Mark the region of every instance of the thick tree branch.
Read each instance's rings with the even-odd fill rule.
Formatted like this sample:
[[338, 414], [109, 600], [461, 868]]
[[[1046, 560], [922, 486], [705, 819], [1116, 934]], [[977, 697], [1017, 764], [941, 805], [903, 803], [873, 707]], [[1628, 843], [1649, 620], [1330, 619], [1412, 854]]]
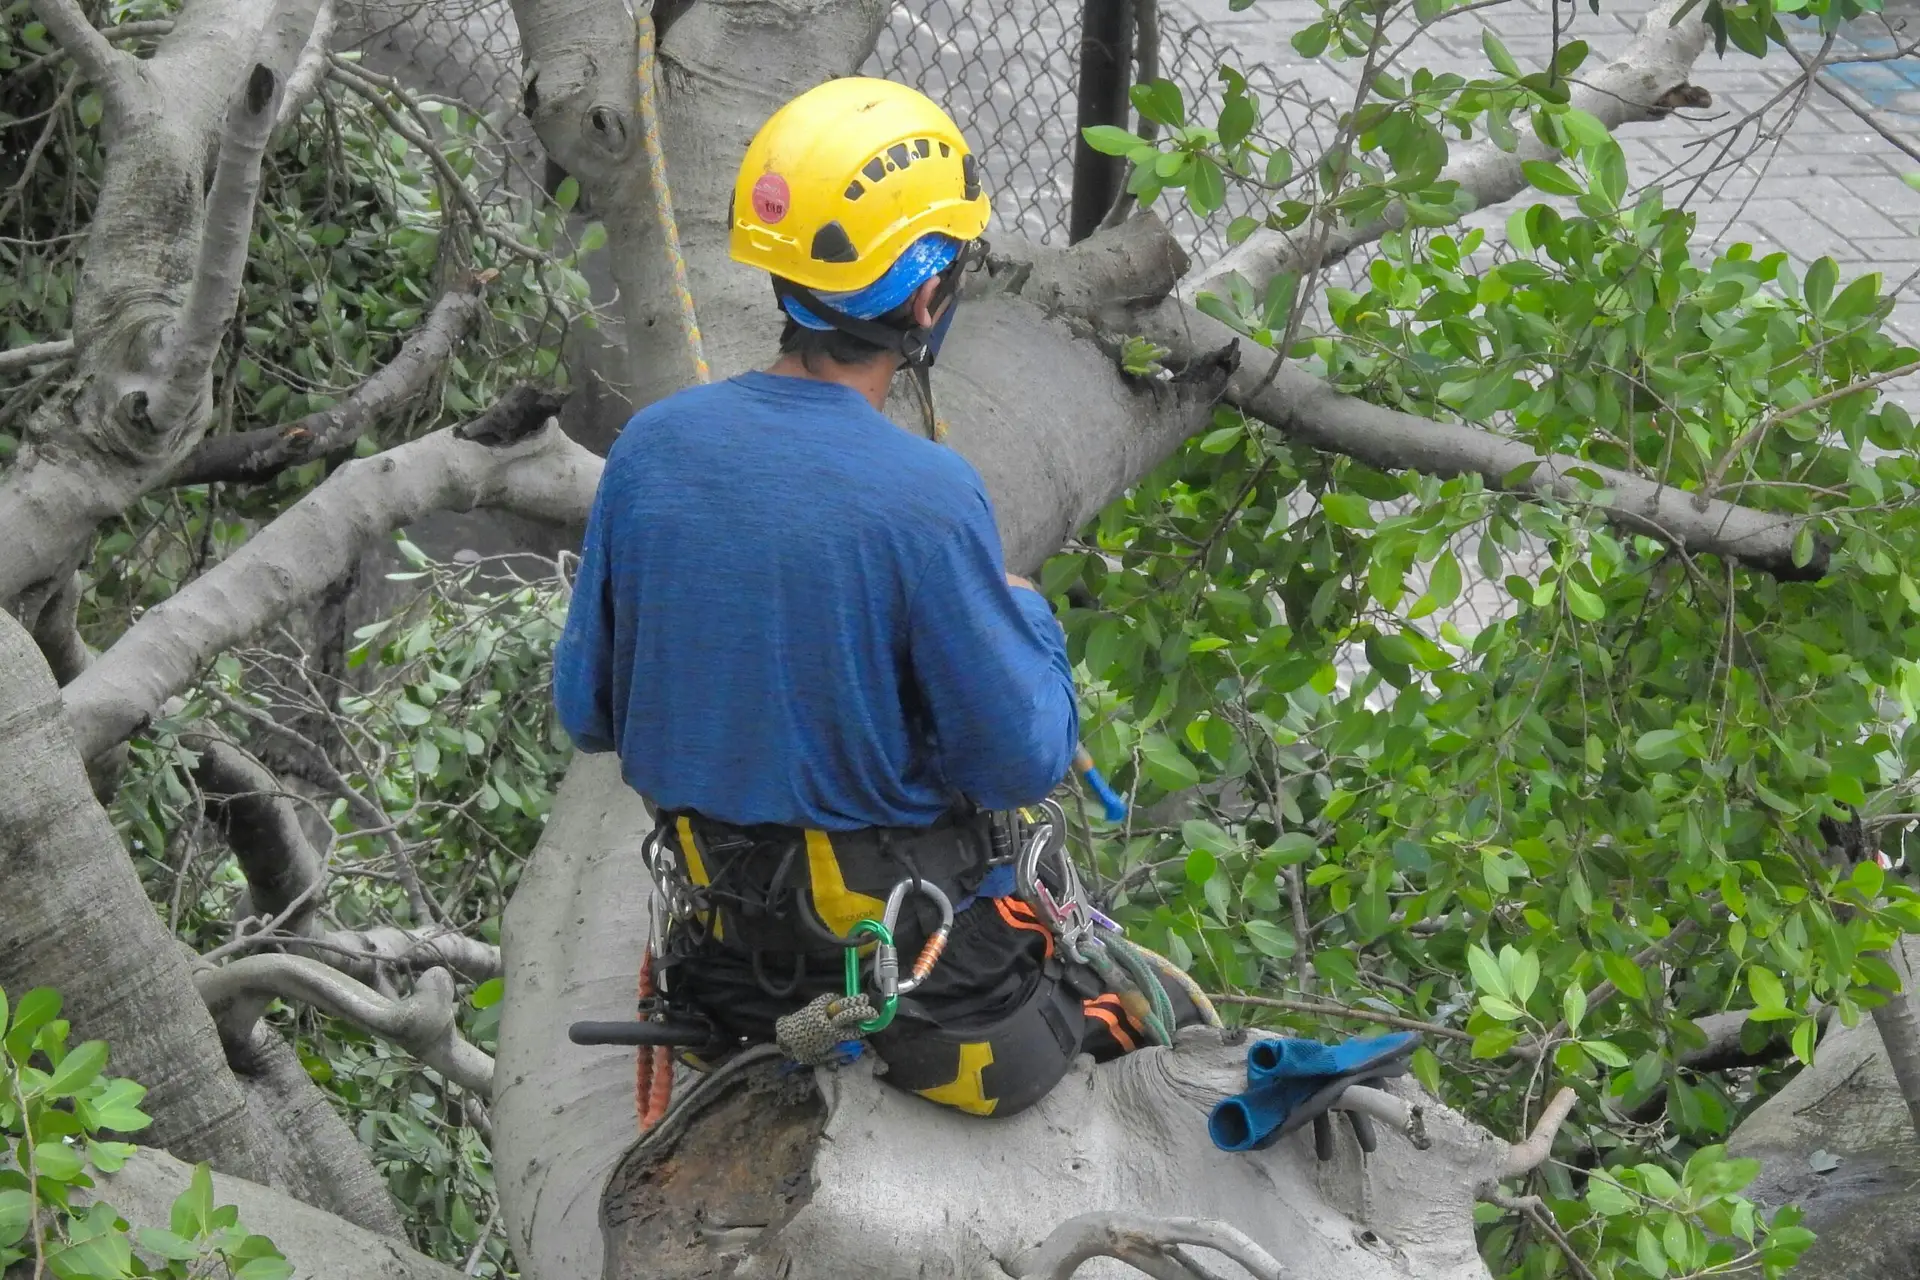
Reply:
[[193, 776], [209, 800], [208, 815], [222, 832], [247, 882], [250, 911], [271, 918], [287, 915], [280, 928], [297, 935], [313, 933], [323, 868], [321, 859], [303, 832], [294, 804], [272, 772], [223, 736], [211, 731], [196, 730], [181, 734], [181, 743], [200, 755]]
[[304, 604], [340, 578], [374, 541], [432, 511], [494, 507], [569, 525], [585, 521], [602, 461], [551, 426], [536, 423], [513, 424], [516, 429], [535, 428], [525, 439], [502, 434], [498, 445], [465, 439], [461, 427], [434, 433], [381, 455], [350, 462], [218, 566], [143, 616], [65, 693], [68, 717], [86, 759], [137, 731], [216, 654]]
[[[462, 1280], [459, 1272], [406, 1248], [404, 1244], [257, 1183], [216, 1172], [212, 1181], [215, 1205], [235, 1204], [245, 1230], [268, 1237], [294, 1266], [299, 1280]], [[142, 1147], [113, 1175], [96, 1175], [96, 1188], [76, 1193], [81, 1201], [97, 1198], [109, 1204], [135, 1227], [168, 1228], [174, 1201], [188, 1189], [193, 1167], [160, 1151]]]
[[60, 990], [77, 1039], [105, 1039], [112, 1045], [116, 1071], [145, 1083], [155, 1127], [143, 1137], [193, 1160], [208, 1159], [218, 1169], [258, 1176], [261, 1169], [244, 1099], [230, 1074], [212, 1023], [192, 988], [185, 955], [159, 919], [108, 817], [90, 793], [61, 710], [58, 690], [32, 639], [8, 611], [0, 610], [0, 785], [0, 988], [17, 993], [44, 984]]
[[[283, 470], [349, 447], [373, 424], [415, 398], [430, 386], [458, 346], [473, 331], [487, 311], [478, 291], [457, 291], [444, 295], [395, 357], [340, 402], [287, 425], [253, 429], [204, 439], [170, 477], [171, 485], [190, 485], [217, 482], [253, 482], [268, 479]], [[515, 389], [502, 404], [520, 405], [529, 389]]]
[[163, 432], [176, 433], [189, 415], [196, 419], [208, 388], [212, 362], [234, 313], [250, 249], [262, 158], [273, 131], [284, 86], [282, 75], [266, 64], [255, 62], [230, 107], [219, 148], [213, 183], [208, 195], [197, 260], [183, 307], [165, 342], [159, 364], [162, 380], [151, 394], [147, 414]]
[[61, 339], [55, 341], [33, 344], [0, 352], [0, 375], [9, 374], [43, 364], [50, 364], [70, 360], [74, 353], [74, 345], [71, 339]]
[[251, 955], [195, 972], [194, 981], [228, 1044], [246, 1044], [261, 1013], [272, 999], [299, 1000], [395, 1042], [449, 1080], [485, 1099], [491, 1095], [494, 1060], [458, 1035], [455, 1016], [453, 978], [443, 969], [433, 968], [420, 975], [413, 992], [403, 1000], [392, 1000], [317, 960], [295, 955]]
[[322, 0], [310, 33], [287, 83], [276, 117], [275, 130], [282, 129], [298, 117], [305, 108], [319, 93], [326, 78], [336, 26], [337, 14], [335, 0]]
[[1256, 1280], [1280, 1280], [1286, 1273], [1275, 1258], [1241, 1231], [1223, 1222], [1193, 1218], [1157, 1218], [1125, 1211], [1102, 1211], [1079, 1216], [1061, 1224], [1046, 1241], [1013, 1261], [1007, 1272], [1017, 1280], [1069, 1280], [1085, 1262], [1097, 1257], [1113, 1257], [1157, 1278], [1169, 1277], [1173, 1280], [1203, 1280], [1204, 1275], [1181, 1258], [1175, 1246], [1188, 1245], [1212, 1249], [1236, 1261]]
[[413, 974], [441, 966], [472, 982], [486, 981], [503, 973], [500, 948], [446, 928], [401, 929], [390, 925], [356, 931], [336, 931], [325, 934], [306, 953], [372, 986], [384, 973]]
[[[1676, 24], [1673, 19], [1685, 0], [1666, 0], [1645, 17], [1640, 31], [1619, 58], [1572, 86], [1570, 104], [1591, 114], [1610, 127], [1665, 117], [1677, 106], [1704, 107], [1712, 102], [1706, 92], [1688, 83], [1687, 76], [1705, 46], [1708, 30], [1697, 8]], [[1260, 291], [1273, 276], [1329, 264], [1405, 223], [1405, 206], [1395, 201], [1382, 218], [1361, 226], [1344, 223], [1334, 228], [1319, 261], [1309, 261], [1315, 237], [1311, 226], [1289, 233], [1262, 230], [1182, 283], [1180, 297], [1190, 302], [1201, 292], [1223, 292], [1227, 277], [1236, 271]], [[1476, 209], [1510, 200], [1526, 189], [1522, 161], [1553, 158], [1560, 154], [1527, 130], [1512, 153], [1486, 142], [1460, 149], [1440, 173], [1439, 180], [1457, 182]]]
[[1516, 1177], [1531, 1171], [1544, 1162], [1551, 1153], [1552, 1144], [1574, 1105], [1577, 1097], [1572, 1089], [1563, 1087], [1550, 1100], [1528, 1138], [1511, 1145], [1499, 1169], [1499, 1177]]
[[[1805, 518], [1771, 514], [1719, 500], [1698, 504], [1691, 493], [1564, 454], [1542, 455], [1526, 443], [1473, 426], [1418, 417], [1341, 394], [1322, 381], [1290, 365], [1267, 378], [1268, 356], [1264, 351], [1258, 368], [1240, 367], [1231, 376], [1223, 398], [1301, 442], [1387, 470], [1410, 470], [1443, 477], [1477, 474], [1492, 488], [1540, 499], [1582, 501], [1582, 487], [1570, 473], [1582, 470], [1599, 475], [1612, 495], [1599, 513], [1613, 525], [1661, 540], [1695, 555], [1708, 554], [1744, 562], [1784, 581], [1814, 581], [1826, 574], [1827, 549], [1817, 544], [1807, 565], [1794, 564], [1793, 542]], [[1139, 333], [1171, 351], [1169, 365], [1204, 360], [1239, 339], [1228, 327], [1171, 298], [1148, 311], [1107, 319], [1108, 333]]]
[[140, 72], [137, 60], [111, 46], [105, 36], [93, 26], [75, 0], [34, 0], [34, 10], [65, 53], [99, 91], [109, 114], [117, 119], [123, 116], [131, 105]]

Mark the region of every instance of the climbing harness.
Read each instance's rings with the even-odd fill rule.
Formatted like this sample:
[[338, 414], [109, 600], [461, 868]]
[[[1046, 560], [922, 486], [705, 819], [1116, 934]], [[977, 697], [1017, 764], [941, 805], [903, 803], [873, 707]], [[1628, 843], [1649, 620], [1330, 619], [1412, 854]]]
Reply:
[[[1157, 1045], [1170, 1045], [1177, 1017], [1156, 968], [1173, 973], [1209, 1025], [1220, 1026], [1217, 1013], [1188, 977], [1170, 963], [1125, 938], [1123, 928], [1092, 905], [1065, 843], [1065, 811], [1051, 798], [1038, 806], [1038, 814], [1026, 810], [1030, 831], [1016, 863], [1015, 891], [1051, 930], [1066, 957], [1091, 969]], [[1048, 884], [1045, 872], [1052, 873], [1058, 890]]]

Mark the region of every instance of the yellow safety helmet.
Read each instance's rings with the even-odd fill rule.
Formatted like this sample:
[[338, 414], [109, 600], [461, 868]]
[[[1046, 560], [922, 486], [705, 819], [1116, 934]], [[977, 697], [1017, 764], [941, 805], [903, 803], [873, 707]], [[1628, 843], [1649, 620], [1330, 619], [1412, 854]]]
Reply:
[[943, 233], [962, 242], [978, 239], [989, 221], [990, 205], [973, 155], [955, 122], [924, 94], [906, 86], [876, 78], [850, 77], [826, 81], [787, 103], [764, 124], [748, 147], [736, 180], [729, 217], [731, 258], [819, 293], [852, 293], [877, 281], [909, 246], [930, 233]]

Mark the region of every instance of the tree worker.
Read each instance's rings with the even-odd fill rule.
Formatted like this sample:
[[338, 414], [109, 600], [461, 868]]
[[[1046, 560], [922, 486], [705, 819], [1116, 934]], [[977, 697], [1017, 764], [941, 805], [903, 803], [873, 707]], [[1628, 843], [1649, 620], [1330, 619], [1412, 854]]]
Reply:
[[[655, 945], [665, 1007], [706, 1019], [722, 1044], [771, 1043], [799, 1010], [836, 1006], [857, 923], [888, 916], [900, 957], [915, 958], [953, 912], [946, 950], [868, 1043], [892, 1084], [973, 1114], [1009, 1115], [1045, 1096], [1081, 1051], [1111, 1058], [1145, 1039], [1127, 1004], [1058, 948], [1054, 931], [1014, 889], [1004, 857], [1031, 827], [1012, 812], [1039, 802], [1067, 776], [1079, 736], [1075, 689], [1061, 629], [1032, 583], [1006, 572], [991, 504], [979, 474], [960, 454], [897, 425], [881, 413], [896, 372], [911, 371], [934, 431], [926, 374], [953, 319], [960, 274], [981, 250], [990, 207], [975, 158], [952, 119], [918, 91], [872, 78], [824, 82], [781, 108], [752, 139], [736, 182], [730, 219], [732, 258], [769, 273], [785, 324], [772, 368], [681, 391], [637, 413], [610, 450], [590, 518], [554, 676], [560, 720], [579, 750], [618, 752], [625, 781], [647, 801], [678, 909]], [[843, 1016], [829, 1039], [859, 1040]], [[1182, 1022], [1195, 1007], [1174, 990]]]

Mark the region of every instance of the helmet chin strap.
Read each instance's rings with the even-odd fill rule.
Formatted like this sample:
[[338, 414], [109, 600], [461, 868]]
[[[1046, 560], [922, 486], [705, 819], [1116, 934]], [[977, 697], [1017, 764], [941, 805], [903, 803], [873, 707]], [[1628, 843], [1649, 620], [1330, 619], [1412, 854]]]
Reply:
[[963, 244], [960, 253], [941, 278], [928, 304], [928, 313], [936, 317], [934, 325], [901, 329], [872, 320], [851, 316], [822, 301], [815, 292], [798, 283], [778, 277], [773, 278], [774, 294], [783, 302], [790, 298], [837, 330], [896, 354], [911, 374], [922, 408], [927, 439], [939, 438], [929, 372], [937, 353], [936, 333], [941, 328], [939, 315], [958, 293], [961, 275], [980, 243], [976, 241]]

